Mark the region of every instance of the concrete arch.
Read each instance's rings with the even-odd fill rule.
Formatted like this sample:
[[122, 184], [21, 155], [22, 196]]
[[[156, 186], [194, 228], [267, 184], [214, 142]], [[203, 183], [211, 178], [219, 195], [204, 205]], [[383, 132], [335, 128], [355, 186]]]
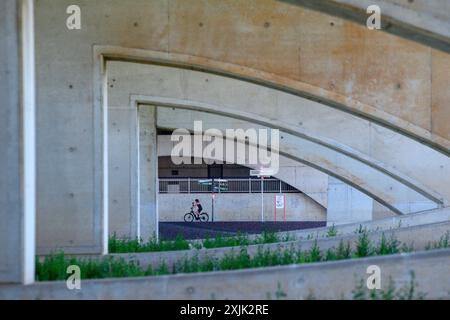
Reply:
[[[300, 183], [296, 179], [295, 175], [289, 174], [283, 170], [279, 170], [274, 176], [276, 178], [294, 187], [320, 205], [326, 209], [327, 205], [327, 201], [326, 197], [317, 194], [319, 190], [310, 189], [306, 188], [306, 185]], [[162, 141], [158, 139], [158, 157], [165, 156], [171, 156], [171, 150], [172, 142], [168, 139]], [[306, 173], [315, 179], [323, 181], [328, 181], [327, 175], [314, 168], [301, 164], [307, 171]], [[299, 163], [293, 159], [280, 155], [280, 169], [287, 167], [294, 167], [299, 165]], [[242, 166], [252, 169], [258, 169], [258, 165], [244, 164]], [[237, 141], [237, 144], [246, 144], [246, 141]], [[177, 127], [165, 128], [163, 129], [176, 129]], [[229, 139], [226, 135], [222, 140]], [[221, 161], [225, 161], [224, 157]], [[225, 145], [224, 141], [222, 145]]]
[[[437, 202], [440, 202], [442, 198], [438, 193], [434, 192], [431, 188], [424, 186], [418, 181], [410, 178], [408, 175], [402, 174], [394, 168], [385, 165], [379, 161], [374, 160], [358, 151], [341, 144], [332, 141], [328, 143], [331, 139], [315, 139], [310, 137], [296, 126], [287, 125], [283, 121], [273, 120], [273, 115], [269, 122], [276, 124], [273, 126], [282, 128], [291, 133], [305, 137], [305, 136], [311, 140], [320, 144], [325, 144], [326, 146], [343, 153], [372, 166], [381, 171], [387, 174], [427, 196]], [[216, 112], [220, 113], [233, 108], [228, 104], [226, 109], [223, 105], [215, 107]], [[247, 115], [246, 119], [250, 119], [254, 122], [257, 122], [257, 117], [253, 112], [251, 115]], [[164, 97], [149, 102], [151, 103], [162, 104], [165, 102]], [[214, 108], [213, 106], [203, 103], [205, 110], [209, 108]], [[179, 105], [183, 104], [183, 99], [179, 99]], [[237, 113], [241, 110], [236, 111], [236, 106], [232, 112]], [[155, 88], [158, 85], [152, 84]], [[172, 102], [177, 99], [173, 99], [169, 102]], [[121, 103], [126, 104], [123, 100]], [[114, 96], [114, 100], [118, 99]], [[196, 102], [197, 105], [202, 104]], [[242, 105], [238, 107], [242, 109]], [[175, 91], [179, 90], [177, 87]], [[378, 128], [374, 130], [380, 130]]]
[[[237, 101], [232, 98], [225, 98], [210, 85], [206, 87], [196, 87], [196, 83], [208, 76], [210, 83], [216, 81], [214, 75], [196, 74], [190, 85], [187, 79], [189, 71], [181, 71], [180, 80], [171, 79], [176, 98], [170, 99], [166, 83], [159, 89], [156, 77], [165, 78], [160, 74], [162, 67], [155, 67], [157, 74], [151, 81], [151, 90], [158, 99], [149, 103], [164, 104], [165, 97], [172, 104], [175, 100], [181, 106], [184, 100], [192, 100], [198, 105], [203, 105], [205, 110], [209, 108], [215, 108], [215, 112], [227, 114], [239, 112], [242, 119], [250, 119], [254, 122], [264, 123], [258, 119], [257, 112], [269, 119], [273, 127], [283, 128], [284, 131], [330, 148], [364, 163], [390, 176], [438, 203], [446, 204], [449, 197], [445, 192], [446, 181], [438, 181], [435, 176], [445, 176], [444, 172], [450, 168], [450, 159], [443, 155], [395, 132], [383, 128], [344, 113], [336, 113], [325, 107], [314, 116], [314, 112], [319, 108], [318, 104], [302, 106], [303, 101], [295, 102], [292, 96], [280, 94], [272, 97], [279, 92], [270, 91], [265, 93], [255, 92], [257, 86], [246, 87], [241, 81], [233, 85], [233, 79], [221, 84], [234, 93], [230, 96], [241, 96], [250, 93], [258, 96], [254, 99], [257, 103], [266, 103], [268, 111], [254, 111], [257, 106], [252, 100], [249, 106], [244, 106], [241, 101]], [[277, 117], [306, 119], [309, 115], [312, 120], [303, 127], [290, 122], [278, 120]], [[420, 151], [421, 155], [427, 154], [430, 165], [426, 173], [416, 168], [420, 165], [421, 159], [415, 160]], [[185, 81], [189, 92], [195, 92], [200, 91], [200, 97], [184, 92], [176, 81]], [[333, 128], [333, 122], [338, 124], [343, 123], [349, 127], [343, 134]], [[121, 99], [113, 95], [114, 104], [123, 105], [128, 103], [123, 98], [128, 96], [123, 94]], [[145, 84], [144, 72], [136, 77], [134, 81]], [[356, 138], [352, 132], [353, 128], [359, 130], [358, 135], [362, 132], [365, 136]], [[287, 100], [281, 109], [276, 107], [280, 100]], [[241, 110], [246, 108], [254, 110], [245, 116]], [[390, 139], [395, 147], [390, 147], [382, 141]], [[137, 85], [135, 90], [142, 92], [149, 91]], [[317, 132], [324, 128], [326, 132], [321, 136]], [[271, 100], [277, 100], [274, 105], [273, 101], [261, 101], [267, 97]], [[212, 104], [214, 99], [219, 99], [216, 107]], [[398, 152], [399, 146], [404, 146], [402, 153]], [[244, 102], [249, 102], [249, 98], [243, 97]], [[334, 139], [330, 138], [336, 134], [341, 135]], [[290, 112], [301, 114], [291, 116]], [[205, 96], [204, 91], [212, 91]], [[361, 142], [365, 137], [369, 142]], [[236, 86], [244, 87], [239, 91]], [[158, 90], [163, 90], [160, 97]], [[314, 111], [307, 111], [308, 107]], [[344, 142], [339, 143], [336, 138]], [[437, 190], [444, 193], [442, 196]], [[145, 76], [150, 76], [147, 72]]]
[[343, 95], [306, 83], [263, 71], [254, 69], [248, 67], [186, 54], [176, 53], [171, 53], [115, 46], [94, 45], [94, 54], [96, 65], [95, 78], [101, 80], [100, 74], [105, 70], [105, 61], [123, 61], [199, 71], [240, 80], [272, 89], [325, 105], [375, 123], [383, 127], [391, 129], [432, 148], [450, 157], [450, 140], [394, 115], [350, 97]]
[[[279, 151], [280, 155], [293, 160], [298, 161], [343, 181], [381, 203], [397, 214], [412, 212], [408, 210], [403, 211], [396, 203], [407, 201], [403, 196], [396, 197], [394, 192], [399, 192], [399, 194], [406, 194], [408, 188], [389, 177], [384, 177], [381, 173], [354, 160], [338, 154], [323, 147], [281, 131], [281, 135], [283, 138]], [[194, 111], [192, 118], [203, 120], [204, 124], [212, 121], [214, 127], [223, 130], [229, 127], [237, 126], [245, 129], [255, 127], [254, 122], [249, 120], [244, 121], [239, 117], [235, 115], [207, 115], [202, 108], [197, 109], [198, 105], [191, 101], [189, 106], [185, 105], [190, 112]], [[193, 130], [188, 114], [179, 109], [172, 111], [171, 107], [180, 106], [175, 104], [163, 106], [157, 109], [164, 110], [164, 115], [160, 117], [158, 112], [158, 126], [168, 128], [167, 123], [175, 123], [188, 129]], [[176, 122], [177, 116], [174, 114], [179, 112], [178, 119], [189, 119], [184, 122], [182, 121]], [[155, 98], [151, 97], [152, 104], [160, 106]], [[416, 199], [426, 200], [422, 196], [416, 193]], [[268, 128], [264, 126], [256, 126], [256, 128]], [[161, 121], [160, 118], [166, 118], [166, 121]], [[333, 161], [336, 166], [330, 165]], [[212, 109], [208, 109], [210, 113]], [[143, 102], [146, 100], [139, 100]]]
[[[399, 213], [404, 212], [395, 207], [395, 202], [408, 201], [403, 197], [408, 196], [406, 187], [392, 179], [384, 178], [382, 174], [371, 168], [366, 166], [362, 166], [356, 161], [351, 159], [347, 160], [345, 156], [341, 156], [340, 161], [352, 161], [353, 164], [346, 164], [354, 170], [353, 174], [341, 168], [329, 164], [336, 163], [336, 157], [340, 157], [335, 152], [327, 150], [321, 146], [307, 141], [304, 141], [300, 148], [298, 145], [298, 137], [292, 137], [288, 139], [289, 134], [285, 134], [284, 144], [289, 140], [294, 140], [287, 144], [290, 145], [281, 150], [280, 154], [320, 170], [345, 182], [370, 196], [393, 211]], [[114, 119], [125, 118], [124, 115], [130, 112], [135, 112], [136, 107], [131, 107], [139, 102], [136, 101], [129, 107], [113, 109], [121, 112]], [[159, 105], [163, 102], [153, 97], [147, 98], [151, 100], [140, 100], [140, 102], [145, 102]], [[217, 128], [228, 124], [226, 117], [215, 116], [221, 119], [214, 124], [222, 123]], [[198, 110], [194, 102], [190, 104], [186, 103], [182, 108], [187, 108], [191, 110]], [[238, 123], [244, 128], [249, 126], [253, 126], [252, 122], [245, 124], [242, 121]], [[173, 107], [181, 107], [175, 104], [171, 105], [166, 105], [165, 109], [169, 109]], [[391, 195], [396, 193], [400, 194], [400, 198]], [[424, 200], [417, 193], [414, 197]], [[188, 128], [193, 124], [188, 122], [186, 126]], [[181, 118], [187, 118], [185, 114], [181, 114]], [[211, 113], [213, 109], [209, 108], [207, 112]], [[166, 119], [172, 119], [169, 115]], [[305, 156], [304, 150], [308, 150]], [[233, 114], [229, 116], [233, 119]], [[409, 209], [405, 212], [411, 212]], [[201, 107], [200, 110], [205, 111]], [[161, 122], [157, 125], [161, 126]], [[163, 101], [167, 102], [167, 99]]]
[[[106, 75], [102, 73], [103, 63], [110, 58], [198, 69], [246, 79], [255, 83], [319, 100], [335, 108], [398, 130], [418, 141], [436, 148], [445, 155], [449, 155], [447, 112], [448, 55], [381, 32], [369, 32], [366, 28], [327, 15], [277, 1], [268, 0], [256, 1], [220, 1], [222, 11], [209, 4], [214, 1], [176, 0], [168, 2], [137, 0], [135, 7], [123, 2], [100, 0], [87, 3], [83, 15], [84, 30], [68, 33], [62, 29], [65, 4], [51, 1], [40, 1], [35, 5], [36, 25], [37, 107], [37, 138], [38, 242], [69, 249], [78, 248], [81, 253], [98, 252], [107, 245], [106, 232], [108, 205], [104, 195], [108, 195], [106, 147], [107, 138], [102, 126], [107, 122], [107, 112], [103, 113], [102, 99], [106, 97]], [[368, 65], [379, 83], [375, 84], [366, 75]], [[369, 38], [383, 44], [377, 47], [364, 40]], [[347, 95], [346, 86], [353, 83], [356, 87]], [[270, 27], [266, 28], [264, 18], [270, 16]], [[106, 45], [104, 53], [95, 45]], [[139, 21], [137, 28], [130, 21]], [[394, 87], [401, 83], [401, 91]], [[205, 26], [199, 28], [199, 19]], [[125, 48], [141, 48], [133, 51]], [[385, 60], [378, 64], [380, 56]]]
[[305, 0], [301, 1], [293, 0], [281, 0], [286, 2], [298, 5], [353, 21], [360, 24], [365, 25], [368, 16], [366, 10], [371, 5], [376, 5], [380, 7], [382, 14], [382, 23], [381, 30], [387, 32], [403, 37], [446, 52], [450, 52], [450, 3], [438, 0], [429, 0], [426, 4], [412, 1], [392, 0], [329, 0], [323, 1]]

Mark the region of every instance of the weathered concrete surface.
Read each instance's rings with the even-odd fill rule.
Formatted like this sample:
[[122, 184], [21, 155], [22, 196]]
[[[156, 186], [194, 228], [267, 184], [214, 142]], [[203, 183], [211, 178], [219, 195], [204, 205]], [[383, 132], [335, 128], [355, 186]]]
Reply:
[[421, 252], [324, 263], [315, 263], [303, 265], [295, 265], [221, 272], [215, 272], [139, 278], [92, 280], [82, 281], [82, 290], [67, 290], [66, 282], [50, 282], [38, 283], [31, 286], [0, 286], [0, 299], [187, 299], [191, 300], [206, 299], [274, 299], [279, 298], [276, 293], [282, 291], [285, 299], [353, 299], [353, 292], [361, 280], [367, 281], [367, 266], [376, 265], [381, 268], [381, 285], [383, 290], [388, 290], [390, 277], [394, 282], [395, 289], [407, 288], [411, 280], [411, 272], [414, 272], [417, 292], [426, 293], [426, 299], [449, 299], [450, 285], [450, 249], [425, 252]]
[[21, 258], [18, 253], [21, 246], [22, 238], [21, 224], [23, 216], [23, 211], [21, 195], [21, 169], [20, 154], [21, 148], [20, 133], [20, 75], [19, 71], [20, 63], [19, 47], [20, 31], [16, 28], [18, 12], [17, 1], [1, 1], [0, 8], [0, 40], [2, 44], [0, 48], [0, 73], [0, 95], [3, 101], [0, 110], [0, 141], [3, 149], [0, 155], [0, 164], [2, 171], [0, 178], [0, 218], [2, 222], [0, 226], [0, 282], [21, 280]]
[[[138, 233], [138, 199], [136, 192], [139, 180], [145, 181], [145, 175], [148, 170], [139, 167], [136, 160], [139, 154], [138, 146], [136, 142], [137, 120], [138, 115], [136, 110], [117, 108], [111, 108], [109, 139], [109, 166], [110, 170], [109, 183], [109, 235], [115, 233], [121, 237], [136, 237]], [[297, 195], [288, 195], [290, 203], [287, 213], [287, 220], [326, 221], [326, 216], [324, 207], [327, 203], [327, 193], [328, 176], [315, 169], [281, 156], [280, 161], [280, 170], [276, 177], [305, 192], [305, 194]], [[238, 220], [260, 220], [260, 195], [253, 195], [247, 200], [248, 195], [238, 197], [239, 204], [235, 205], [225, 203], [234, 196], [217, 197], [216, 209], [223, 212], [217, 215], [221, 221]], [[188, 211], [191, 201], [196, 198], [204, 199], [203, 204], [210, 214], [210, 195], [159, 195], [158, 212], [161, 221], [182, 221], [184, 213]], [[170, 136], [159, 136], [157, 148], [159, 156], [170, 156], [173, 144], [170, 140]], [[266, 199], [265, 210], [268, 221], [274, 219], [274, 195], [268, 195]], [[157, 124], [165, 108], [156, 108]], [[257, 168], [257, 164], [249, 167]], [[165, 119], [163, 126], [168, 123]], [[141, 125], [140, 130], [146, 129]], [[156, 216], [152, 215], [155, 221]], [[152, 220], [152, 225], [156, 224]]]
[[[176, 263], [181, 263], [186, 259], [190, 259], [196, 257], [201, 261], [207, 258], [214, 259], [220, 259], [232, 253], [237, 254], [241, 251], [239, 247], [228, 247], [223, 248], [177, 251], [139, 253], [111, 254], [110, 256], [122, 258], [128, 261], [135, 261], [144, 269], [150, 265], [154, 268], [158, 268], [162, 263], [166, 263], [170, 271]], [[435, 223], [410, 227], [404, 227], [381, 231], [373, 231], [368, 234], [369, 239], [372, 241], [372, 245], [378, 245], [384, 233], [388, 241], [393, 236], [403, 244], [414, 247], [414, 251], [418, 251], [426, 249], [429, 244], [439, 241], [443, 237], [450, 231], [450, 222]], [[360, 235], [355, 232], [352, 234], [327, 238], [323, 238], [308, 240], [300, 240], [278, 243], [247, 246], [247, 251], [250, 256], [255, 256], [259, 250], [269, 250], [275, 252], [282, 252], [286, 250], [309, 250], [316, 244], [324, 254], [329, 249], [336, 249], [342, 240], [345, 246], [348, 242], [351, 248], [355, 249]]]
[[35, 110], [34, 99], [34, 53], [33, 30], [33, 1], [27, 1], [5, 0], [0, 3], [0, 146], [0, 274], [0, 282], [16, 282], [29, 283], [34, 280], [35, 224], [35, 137], [34, 114]]
[[[439, 209], [427, 211], [401, 216], [396, 216], [386, 217], [372, 221], [353, 223], [342, 225], [335, 225], [338, 235], [350, 235], [361, 228], [364, 228], [370, 232], [390, 230], [402, 227], [413, 227], [428, 224], [445, 222], [450, 221], [450, 208], [442, 208], [444, 209]], [[289, 235], [294, 236], [298, 239], [318, 238], [322, 238], [326, 237], [329, 229], [329, 227], [315, 228], [315, 229], [281, 232], [278, 234], [281, 236]], [[250, 235], [249, 238], [253, 238], [256, 236]]]
[[[109, 70], [110, 79], [114, 79], [114, 90], [110, 91], [110, 106], [123, 108], [130, 104], [130, 94], [138, 94], [135, 99], [148, 100], [156, 105], [170, 102], [196, 106], [201, 105], [205, 111], [230, 115], [245, 121], [241, 122], [243, 127], [263, 127], [258, 121], [266, 120], [265, 126], [281, 128], [283, 138], [280, 147], [283, 152], [289, 150], [291, 155], [294, 151], [307, 153], [314, 165], [320, 166], [332, 174], [339, 175], [340, 171], [347, 171], [347, 175], [339, 178], [350, 180], [354, 187], [380, 189], [371, 194], [394, 210], [406, 213], [417, 211], [407, 205], [407, 200], [395, 199], [395, 195], [402, 192], [402, 186], [394, 186], [397, 180], [415, 191], [426, 194], [436, 200], [441, 199], [445, 203], [450, 196], [444, 190], [447, 183], [446, 179], [440, 180], [416, 168], [423, 166], [422, 158], [412, 156], [419, 153], [427, 156], [427, 172], [444, 176], [449, 158], [419, 143], [394, 132], [342, 112], [324, 106], [322, 111], [319, 104], [275, 90], [259, 86], [242, 81], [205, 73], [157, 66], [143, 66], [118, 62], [111, 62]], [[192, 117], [188, 117], [186, 112], [174, 111], [170, 109], [164, 113], [167, 125], [173, 123], [192, 130]], [[217, 129], [225, 129], [232, 123], [234, 127], [237, 123], [223, 116], [213, 120]], [[209, 122], [214, 116], [196, 113], [194, 119], [206, 121], [205, 127], [210, 127]], [[427, 200], [417, 194], [417, 202], [423, 203]], [[233, 95], [227, 93], [228, 88], [233, 88]], [[423, 207], [419, 209], [430, 209], [434, 207]]]
[[[448, 135], [441, 131], [444, 126], [431, 127], [432, 120], [445, 116], [445, 100], [435, 99], [431, 116], [431, 96], [446, 95], [448, 88], [430, 82], [430, 77], [435, 66], [428, 63], [435, 53], [428, 48], [382, 32], [374, 33], [361, 26], [317, 12], [284, 3], [266, 0], [262, 1], [151, 1], [137, 0], [131, 5], [122, 1], [81, 1], [83, 28], [77, 32], [65, 29], [65, 11], [70, 1], [41, 0], [36, 7], [38, 85], [38, 196], [38, 240], [40, 247], [48, 249], [56, 243], [75, 252], [101, 252], [105, 231], [102, 226], [103, 213], [102, 184], [102, 135], [101, 78], [97, 69], [98, 56], [93, 56], [93, 46], [97, 44], [139, 49], [174, 63], [214, 70], [250, 79], [322, 101], [326, 104], [395, 128], [448, 154]], [[448, 64], [448, 54], [444, 54], [440, 59], [439, 66]], [[127, 59], [140, 59], [128, 53]]]
[[[281, 155], [279, 157], [279, 170], [274, 177], [294, 187], [302, 192], [322, 206], [326, 208], [327, 204], [328, 175], [314, 168], [305, 165], [299, 162]], [[157, 125], [161, 128], [183, 128], [187, 122], [179, 123], [175, 121], [185, 116], [189, 119], [192, 119], [191, 124], [196, 120], [200, 120], [209, 128], [225, 127], [223, 121], [226, 121], [226, 127], [243, 128], [248, 128], [248, 124], [241, 121], [214, 116], [207, 116], [205, 119], [205, 113], [194, 112], [178, 109], [176, 113], [181, 115], [175, 119], [173, 110], [168, 113], [168, 108], [157, 108]], [[171, 136], [161, 134], [158, 138], [158, 157], [170, 157], [173, 148], [177, 143], [171, 140]], [[246, 155], [246, 167], [253, 169], [259, 169], [258, 164], [250, 164]], [[223, 150], [223, 157], [226, 153], [226, 140], [217, 137], [214, 139], [222, 140]], [[236, 145], [242, 146], [243, 142], [236, 140]], [[161, 167], [157, 169], [161, 172]]]
[[305, 0], [280, 0], [287, 2], [297, 4], [354, 21], [366, 26], [366, 21], [369, 15], [366, 11], [369, 6], [376, 5], [380, 7], [382, 19], [382, 30], [444, 51], [450, 52], [450, 3], [445, 0], [431, 0], [424, 2], [417, 1], [393, 0], [327, 0], [323, 1]]
[[139, 151], [138, 155], [139, 163], [139, 170], [140, 174], [138, 178], [138, 185], [139, 199], [138, 203], [139, 209], [139, 215], [137, 225], [139, 232], [137, 236], [146, 239], [153, 237], [158, 238], [158, 221], [157, 192], [158, 194], [157, 175], [157, 143], [156, 120], [156, 112], [155, 108], [144, 106], [138, 106], [139, 137]]
[[346, 224], [351, 223], [372, 221], [374, 202], [370, 197], [332, 177], [329, 177], [328, 196], [327, 219], [327, 226]]
[[[284, 218], [284, 213], [282, 209], [276, 210], [276, 219], [275, 216], [275, 193], [266, 193], [264, 196], [264, 221], [283, 221], [286, 217], [286, 221], [327, 221], [326, 209], [302, 193], [285, 193], [285, 202], [286, 214]], [[214, 221], [261, 221], [261, 195], [256, 193], [250, 194], [231, 194], [224, 193], [215, 195], [214, 210]], [[209, 214], [211, 222], [212, 214], [212, 207], [211, 194], [201, 193], [197, 194], [158, 194], [159, 221], [183, 221], [184, 214], [189, 211], [191, 203], [194, 199], [200, 199], [205, 212]]]

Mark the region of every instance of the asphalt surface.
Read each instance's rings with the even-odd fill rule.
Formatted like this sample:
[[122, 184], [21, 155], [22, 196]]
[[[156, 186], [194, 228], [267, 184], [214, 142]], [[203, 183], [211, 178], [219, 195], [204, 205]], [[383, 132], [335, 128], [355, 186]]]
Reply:
[[171, 240], [180, 235], [185, 239], [195, 239], [212, 238], [220, 234], [225, 236], [228, 235], [230, 236], [235, 235], [239, 232], [242, 234], [256, 234], [264, 232], [262, 231], [274, 232], [309, 229], [326, 226], [326, 222], [304, 221], [297, 221], [293, 222], [208, 222], [204, 223], [200, 222], [160, 222], [159, 227], [160, 235], [161, 239]]

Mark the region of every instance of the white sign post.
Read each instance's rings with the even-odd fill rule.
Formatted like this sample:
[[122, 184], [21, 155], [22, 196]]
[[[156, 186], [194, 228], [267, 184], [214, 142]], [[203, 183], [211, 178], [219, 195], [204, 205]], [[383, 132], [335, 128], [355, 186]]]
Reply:
[[275, 216], [275, 221], [277, 221], [277, 210], [279, 209], [283, 209], [283, 220], [286, 221], [286, 198], [284, 194], [280, 194], [275, 196], [275, 210], [274, 214]]
[[250, 170], [250, 175], [252, 176], [256, 176], [261, 178], [261, 222], [264, 222], [264, 186], [263, 181], [264, 183], [264, 177], [269, 177], [274, 173], [270, 170], [266, 169], [263, 169], [259, 170]]

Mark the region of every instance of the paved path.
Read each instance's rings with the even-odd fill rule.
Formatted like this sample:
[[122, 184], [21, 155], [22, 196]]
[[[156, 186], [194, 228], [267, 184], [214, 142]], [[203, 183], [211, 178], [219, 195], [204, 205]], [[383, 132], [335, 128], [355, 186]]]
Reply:
[[200, 239], [210, 237], [214, 237], [219, 234], [226, 235], [234, 235], [239, 232], [241, 233], [256, 234], [265, 231], [274, 232], [306, 229], [311, 228], [316, 228], [325, 226], [327, 222], [299, 221], [294, 222], [212, 222], [203, 223], [199, 222], [193, 222], [189, 223], [183, 222], [161, 222], [159, 226], [161, 239], [174, 239], [178, 234], [182, 235], [184, 239]]

